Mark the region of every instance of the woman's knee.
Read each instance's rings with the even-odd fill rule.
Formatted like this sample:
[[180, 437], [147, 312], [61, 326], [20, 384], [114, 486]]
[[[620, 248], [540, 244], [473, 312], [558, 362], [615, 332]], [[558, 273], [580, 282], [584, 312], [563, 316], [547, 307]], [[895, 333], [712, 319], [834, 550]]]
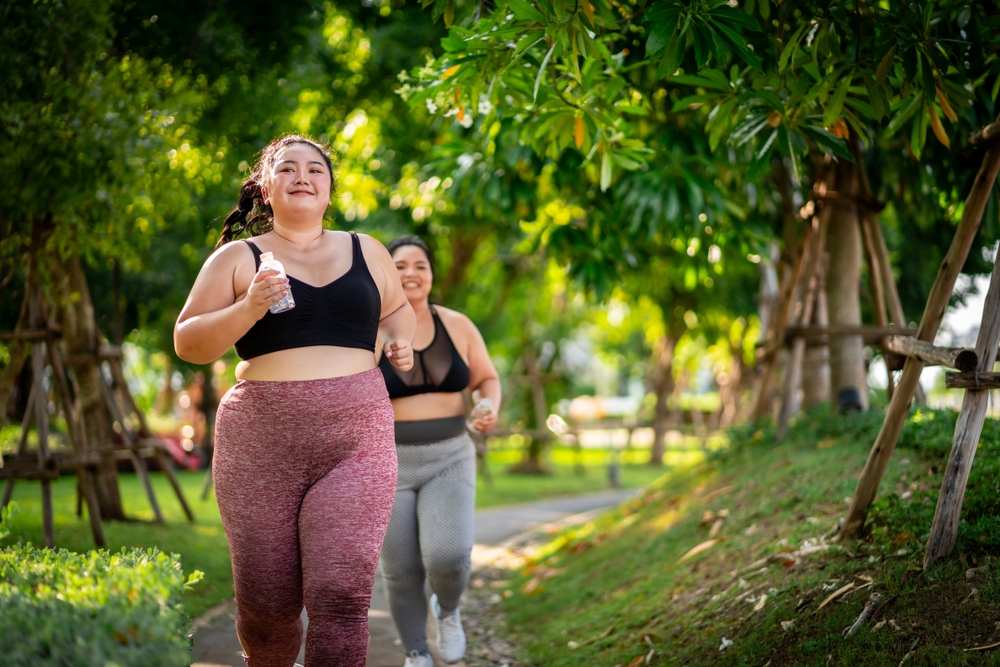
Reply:
[[471, 555], [468, 550], [453, 549], [432, 549], [424, 554], [424, 562], [428, 576], [435, 579], [448, 578], [457, 578], [467, 575], [471, 569]]

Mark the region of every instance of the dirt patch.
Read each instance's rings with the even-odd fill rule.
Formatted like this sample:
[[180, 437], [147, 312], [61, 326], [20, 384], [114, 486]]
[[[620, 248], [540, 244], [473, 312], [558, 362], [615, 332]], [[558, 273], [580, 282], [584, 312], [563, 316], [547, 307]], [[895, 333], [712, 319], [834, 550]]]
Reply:
[[501, 598], [501, 586], [510, 575], [509, 571], [493, 566], [480, 566], [474, 571], [470, 584], [463, 597], [462, 618], [468, 642], [465, 663], [468, 667], [524, 667], [528, 664], [519, 658], [520, 653], [510, 638], [510, 633]]

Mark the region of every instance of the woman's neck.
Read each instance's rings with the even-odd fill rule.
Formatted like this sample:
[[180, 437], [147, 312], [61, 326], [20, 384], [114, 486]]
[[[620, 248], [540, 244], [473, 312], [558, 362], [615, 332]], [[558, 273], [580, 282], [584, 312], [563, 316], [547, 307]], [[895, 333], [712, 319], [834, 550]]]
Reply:
[[293, 245], [304, 249], [310, 246], [321, 238], [324, 232], [321, 219], [318, 223], [284, 224], [276, 220], [273, 223], [272, 231], [281, 239]]
[[420, 319], [431, 314], [430, 304], [428, 299], [424, 299], [416, 303], [411, 300], [410, 304], [418, 319]]

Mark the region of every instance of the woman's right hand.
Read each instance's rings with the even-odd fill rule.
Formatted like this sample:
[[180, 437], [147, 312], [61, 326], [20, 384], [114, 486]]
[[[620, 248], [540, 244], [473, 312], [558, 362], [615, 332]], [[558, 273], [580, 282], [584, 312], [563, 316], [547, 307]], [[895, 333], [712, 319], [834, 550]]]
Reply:
[[287, 295], [289, 288], [288, 279], [272, 269], [262, 268], [257, 272], [244, 300], [245, 305], [254, 317], [255, 321], [261, 319], [272, 305], [278, 302]]

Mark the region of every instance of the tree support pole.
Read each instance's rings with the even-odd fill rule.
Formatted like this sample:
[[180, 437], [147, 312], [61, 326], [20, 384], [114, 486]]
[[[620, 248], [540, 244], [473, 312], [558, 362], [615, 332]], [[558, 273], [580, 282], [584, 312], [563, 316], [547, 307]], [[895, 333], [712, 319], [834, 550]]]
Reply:
[[[918, 339], [932, 342], [941, 323], [958, 275], [979, 229], [983, 212], [1000, 169], [1000, 144], [993, 143], [985, 154], [978, 173], [965, 203], [962, 218], [930, 292], [917, 334]], [[900, 381], [889, 404], [883, 424], [870, 453], [839, 536], [842, 540], [858, 535], [864, 524], [868, 509], [876, 495], [879, 483], [897, 442], [907, 415], [910, 402], [916, 390], [924, 364], [911, 357], [906, 359]]]
[[[807, 251], [809, 259], [809, 266], [804, 275], [805, 283], [802, 293], [802, 310], [800, 320], [806, 326], [811, 320], [818, 290], [821, 282], [820, 277], [823, 272], [823, 257], [826, 235], [831, 212], [830, 207], [824, 206], [819, 215], [812, 222], [818, 229], [810, 238], [811, 247]], [[799, 410], [798, 393], [802, 383], [803, 367], [806, 344], [805, 337], [796, 337], [792, 344], [786, 369], [783, 396], [776, 431], [776, 438], [780, 442], [786, 435], [790, 418]]]
[[[946, 557], [952, 552], [956, 540], [961, 509], [969, 476], [981, 434], [989, 401], [989, 388], [965, 390], [961, 412], [957, 421], [951, 451], [941, 487], [930, 534], [925, 551], [924, 569], [929, 568], [936, 560]], [[979, 358], [976, 372], [991, 372], [996, 359], [997, 347], [1000, 339], [1000, 262], [996, 262], [992, 272], [991, 282], [986, 299], [976, 346], [976, 351]]]

